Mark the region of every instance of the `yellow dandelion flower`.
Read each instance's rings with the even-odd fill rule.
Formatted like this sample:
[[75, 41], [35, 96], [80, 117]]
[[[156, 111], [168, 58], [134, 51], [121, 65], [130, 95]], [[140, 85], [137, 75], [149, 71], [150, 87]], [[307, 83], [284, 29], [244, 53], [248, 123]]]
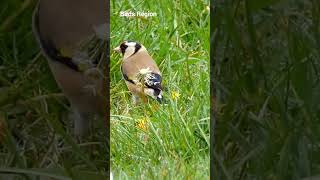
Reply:
[[148, 119], [146, 118], [142, 118], [138, 120], [136, 126], [138, 128], [144, 131], [147, 131], [148, 129]]
[[168, 175], [168, 170], [167, 169], [163, 169], [162, 172], [162, 176], [164, 177]]
[[179, 98], [180, 97], [180, 93], [176, 92], [178, 91], [173, 91], [171, 94], [172, 99], [176, 99], [175, 100]]

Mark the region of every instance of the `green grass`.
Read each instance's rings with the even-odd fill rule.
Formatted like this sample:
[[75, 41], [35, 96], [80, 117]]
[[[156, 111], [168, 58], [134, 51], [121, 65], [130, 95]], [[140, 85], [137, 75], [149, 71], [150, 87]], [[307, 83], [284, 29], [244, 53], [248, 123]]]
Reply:
[[320, 28], [319, 24], [320, 10], [319, 1], [305, 0], [265, 1], [243, 0], [216, 1], [214, 15], [216, 20], [213, 25], [213, 52], [215, 60], [213, 69], [215, 73], [214, 77], [215, 97], [214, 101], [217, 102], [214, 152], [213, 159], [215, 173], [214, 179], [253, 179], [288, 180], [308, 178], [314, 176], [319, 180], [320, 168], [320, 158], [319, 139], [320, 135], [319, 102], [319, 87]]
[[94, 133], [84, 142], [80, 144], [76, 142], [73, 136], [72, 122], [67, 118], [69, 107], [68, 103], [57, 86], [48, 66], [46, 59], [41, 56], [39, 46], [34, 38], [31, 27], [32, 13], [37, 1], [27, 1], [12, 0], [8, 1], [1, 1], [0, 20], [0, 179], [9, 179], [9, 174], [15, 175], [16, 179], [35, 179], [40, 175], [43, 177], [55, 177], [55, 179], [69, 179], [72, 177], [75, 179], [101, 179], [105, 174], [108, 161], [106, 159], [107, 148], [105, 140], [106, 134], [103, 121], [96, 120]]
[[[111, 83], [111, 167], [116, 179], [208, 179], [210, 158], [209, 151], [209, 116], [210, 112], [209, 89], [209, 50], [210, 46], [209, 19], [210, 15], [207, 9], [209, 1], [160, 1], [111, 1], [111, 48], [118, 46], [123, 40], [134, 40], [143, 44], [158, 64], [163, 76], [164, 94], [168, 104], [167, 106], [160, 105], [150, 98], [148, 104], [133, 105], [131, 98], [120, 72], [121, 56], [112, 52], [110, 68]], [[157, 17], [139, 18], [135, 17], [129, 18], [119, 16], [119, 11], [148, 11], [157, 13]], [[173, 98], [172, 93], [180, 93], [179, 98]], [[144, 125], [145, 129], [139, 128], [139, 124]]]

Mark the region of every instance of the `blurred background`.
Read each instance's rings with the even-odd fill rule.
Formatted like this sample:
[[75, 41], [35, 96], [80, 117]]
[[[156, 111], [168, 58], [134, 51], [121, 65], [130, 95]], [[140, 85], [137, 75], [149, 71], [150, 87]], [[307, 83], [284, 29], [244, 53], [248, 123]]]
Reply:
[[105, 126], [103, 121], [99, 121], [95, 122], [94, 132], [84, 143], [78, 143], [73, 136], [73, 123], [69, 119], [69, 105], [64, 96], [58, 87], [51, 73], [46, 60], [41, 54], [39, 47], [34, 37], [32, 30], [32, 14], [37, 2], [36, 0], [2, 0], [0, 6], [0, 106], [0, 179], [33, 179], [49, 177], [56, 179], [98, 179], [105, 178], [106, 170], [108, 162], [106, 158], [107, 151]]
[[213, 101], [215, 105], [215, 121], [214, 139], [215, 143], [212, 156], [214, 171], [214, 179], [289, 179], [320, 179], [320, 150], [319, 146], [320, 128], [320, 108], [319, 104], [320, 96], [319, 72], [320, 38], [320, 2], [316, 0], [288, 0], [284, 1], [276, 0], [265, 1], [245, 0], [230, 0], [222, 1], [216, 0], [214, 4], [214, 9], [212, 29], [212, 36], [213, 40], [212, 49], [213, 58], [212, 69], [214, 73], [213, 81], [215, 94]]

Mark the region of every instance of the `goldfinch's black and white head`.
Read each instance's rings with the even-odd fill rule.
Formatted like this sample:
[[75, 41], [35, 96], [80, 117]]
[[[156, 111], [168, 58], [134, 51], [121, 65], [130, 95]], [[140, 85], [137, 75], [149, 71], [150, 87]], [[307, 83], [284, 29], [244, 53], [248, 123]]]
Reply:
[[133, 41], [124, 41], [117, 47], [114, 50], [120, 53], [122, 53], [123, 57], [121, 68], [122, 74], [128, 88], [133, 95], [135, 101], [142, 98], [146, 95], [151, 97], [162, 103], [163, 98], [162, 95], [162, 78], [161, 73], [156, 63], [143, 45], [137, 42]]
[[137, 42], [133, 41], [125, 41], [121, 43], [119, 47], [114, 48], [114, 50], [120, 53], [122, 53], [124, 59], [128, 58], [129, 57], [130, 57], [138, 52], [146, 51], [146, 48], [141, 44]]

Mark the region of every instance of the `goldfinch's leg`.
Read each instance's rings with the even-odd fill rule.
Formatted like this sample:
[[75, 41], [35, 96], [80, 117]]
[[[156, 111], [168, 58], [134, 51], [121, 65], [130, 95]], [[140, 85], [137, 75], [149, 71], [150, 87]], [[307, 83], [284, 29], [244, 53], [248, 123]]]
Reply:
[[74, 112], [74, 118], [73, 116], [74, 124], [74, 131], [76, 136], [83, 136], [89, 133], [90, 128], [91, 124], [91, 120], [93, 117], [93, 115], [88, 113], [81, 113], [76, 110]]
[[133, 93], [132, 98], [133, 105], [134, 103], [136, 105], [140, 103], [140, 97], [138, 95], [134, 95]]

